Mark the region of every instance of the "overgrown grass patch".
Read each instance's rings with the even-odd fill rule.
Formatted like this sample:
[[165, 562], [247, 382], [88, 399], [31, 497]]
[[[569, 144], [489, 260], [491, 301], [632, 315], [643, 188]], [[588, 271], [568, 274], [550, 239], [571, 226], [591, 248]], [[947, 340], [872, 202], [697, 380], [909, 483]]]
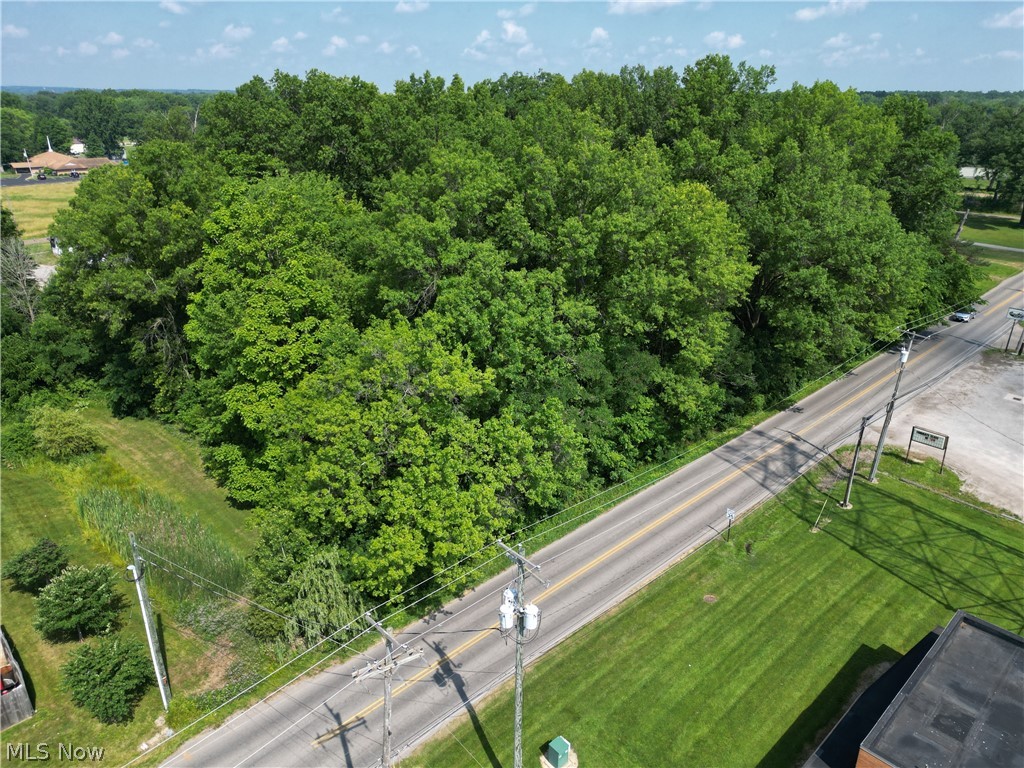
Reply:
[[[939, 483], [935, 465], [907, 465], [887, 455], [879, 485], [855, 484], [852, 510], [840, 511], [830, 499], [820, 533], [810, 530], [825, 499], [811, 474], [733, 529], [730, 543], [719, 540], [667, 573], [615, 613], [584, 628], [528, 670], [523, 740], [529, 763], [546, 742], [560, 733], [575, 745], [582, 764], [628, 766], [666, 765], [775, 766], [795, 764], [814, 738], [840, 712], [862, 674], [881, 662], [892, 662], [960, 607], [1015, 632], [1024, 631], [1024, 537], [1020, 524], [989, 515], [898, 480], [905, 470], [926, 483]], [[511, 764], [512, 694], [509, 686], [476, 710], [477, 724], [464, 722], [402, 763], [405, 767]]]

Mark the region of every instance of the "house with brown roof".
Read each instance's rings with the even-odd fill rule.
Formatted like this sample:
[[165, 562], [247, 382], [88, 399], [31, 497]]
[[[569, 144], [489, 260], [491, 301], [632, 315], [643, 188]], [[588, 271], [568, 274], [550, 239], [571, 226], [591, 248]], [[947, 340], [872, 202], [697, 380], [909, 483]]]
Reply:
[[34, 156], [25, 161], [9, 163], [11, 167], [16, 173], [30, 175], [46, 168], [51, 170], [57, 175], [68, 175], [74, 171], [83, 174], [96, 167], [115, 163], [106, 157], [89, 158], [83, 157], [75, 157], [50, 150]]

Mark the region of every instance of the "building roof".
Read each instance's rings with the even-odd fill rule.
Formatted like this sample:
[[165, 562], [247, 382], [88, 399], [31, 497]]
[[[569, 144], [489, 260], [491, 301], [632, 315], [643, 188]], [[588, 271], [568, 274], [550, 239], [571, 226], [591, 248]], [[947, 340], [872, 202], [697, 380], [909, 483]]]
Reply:
[[1024, 638], [959, 610], [861, 745], [862, 750], [897, 768], [1021, 768], [1024, 764]]
[[63, 172], [69, 172], [73, 170], [84, 171], [114, 162], [105, 157], [89, 158], [75, 157], [52, 151], [48, 151], [33, 156], [27, 161], [10, 163], [11, 168], [17, 171], [30, 171], [44, 168], [49, 168], [58, 173]]

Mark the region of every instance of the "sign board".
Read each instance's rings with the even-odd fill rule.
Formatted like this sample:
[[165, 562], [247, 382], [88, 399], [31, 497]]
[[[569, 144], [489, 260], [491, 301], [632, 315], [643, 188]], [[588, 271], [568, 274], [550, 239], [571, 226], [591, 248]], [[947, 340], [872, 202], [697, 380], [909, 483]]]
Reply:
[[947, 435], [931, 432], [915, 426], [912, 429], [911, 442], [918, 442], [940, 450], [945, 450], [948, 439]]
[[727, 513], [727, 519], [730, 523], [734, 520], [736, 515], [735, 510], [731, 509], [732, 508], [727, 508], [726, 515]]
[[1024, 320], [1024, 308], [1009, 308], [1007, 311], [1007, 318], [1014, 320]]

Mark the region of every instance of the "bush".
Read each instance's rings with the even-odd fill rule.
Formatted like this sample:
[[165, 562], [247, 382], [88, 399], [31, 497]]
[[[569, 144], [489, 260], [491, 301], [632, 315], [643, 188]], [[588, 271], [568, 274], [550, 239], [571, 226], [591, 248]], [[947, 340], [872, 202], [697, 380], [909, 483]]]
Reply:
[[68, 566], [68, 558], [64, 548], [47, 538], [41, 538], [36, 544], [16, 555], [3, 565], [2, 576], [12, 580], [14, 589], [33, 593], [37, 593], [45, 587]]
[[35, 627], [50, 640], [82, 639], [86, 635], [109, 632], [117, 626], [120, 612], [125, 605], [125, 596], [116, 590], [117, 576], [111, 566], [103, 565], [92, 569], [76, 566], [68, 567], [38, 594]]
[[100, 446], [99, 436], [96, 432], [77, 411], [59, 409], [51, 406], [43, 406], [30, 411], [29, 420], [37, 446], [48, 457], [55, 460], [62, 460], [97, 450]]
[[146, 648], [141, 641], [131, 637], [107, 636], [78, 648], [62, 668], [62, 687], [69, 692], [74, 703], [88, 711], [100, 721], [107, 724], [128, 722], [133, 716], [135, 707], [148, 687], [154, 682], [152, 669]]

